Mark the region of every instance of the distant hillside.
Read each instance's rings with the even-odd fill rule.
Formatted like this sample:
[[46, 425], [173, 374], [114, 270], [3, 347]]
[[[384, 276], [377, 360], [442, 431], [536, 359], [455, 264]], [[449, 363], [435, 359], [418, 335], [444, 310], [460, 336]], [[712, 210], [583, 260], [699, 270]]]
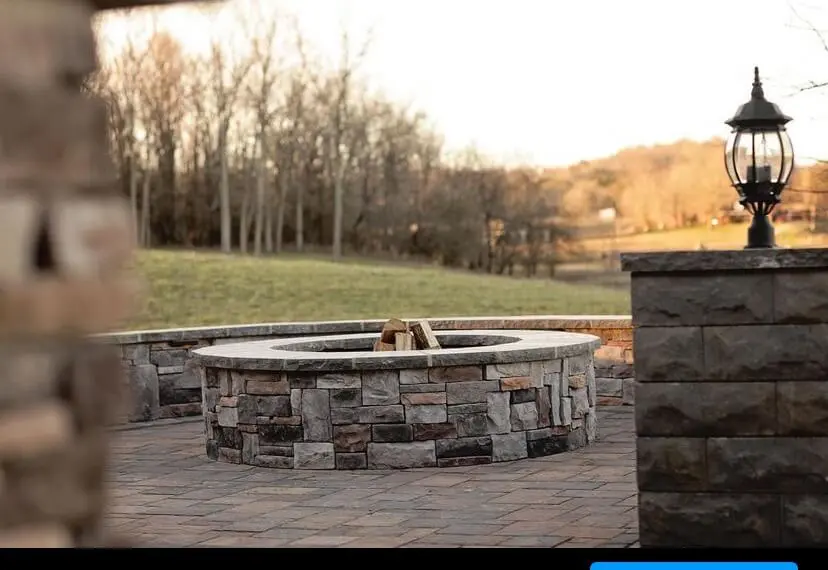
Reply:
[[[625, 233], [677, 228], [703, 224], [734, 204], [737, 196], [728, 179], [723, 164], [724, 141], [718, 138], [703, 142], [684, 140], [665, 145], [630, 147], [608, 158], [582, 162], [563, 168], [545, 170], [543, 175], [546, 187], [554, 187], [559, 191], [562, 214], [583, 238], [603, 233], [598, 216], [599, 209], [615, 208], [618, 219], [618, 231]], [[812, 195], [798, 191], [824, 186], [828, 176], [821, 176], [824, 166], [798, 167], [784, 202], [788, 206], [814, 199]]]

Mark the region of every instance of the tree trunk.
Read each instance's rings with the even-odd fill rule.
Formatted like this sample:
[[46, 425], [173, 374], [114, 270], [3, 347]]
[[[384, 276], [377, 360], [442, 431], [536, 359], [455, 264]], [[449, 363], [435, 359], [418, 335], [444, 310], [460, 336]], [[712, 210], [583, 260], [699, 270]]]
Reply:
[[296, 185], [296, 206], [295, 217], [296, 239], [296, 251], [300, 253], [303, 252], [304, 244], [304, 206], [303, 202], [304, 194], [304, 184], [300, 183]]
[[139, 242], [141, 247], [148, 247], [151, 245], [150, 232], [150, 201], [151, 179], [151, 172], [148, 170], [144, 172], [142, 188], [141, 215], [141, 219], [139, 237]]
[[265, 186], [265, 157], [263, 136], [259, 139], [259, 152], [257, 168], [255, 217], [254, 236], [254, 255], [258, 256], [262, 254], [263, 236], [264, 228]]
[[220, 157], [220, 204], [221, 230], [221, 251], [229, 254], [232, 250], [232, 226], [229, 183], [228, 165], [226, 144], [227, 136], [227, 129], [223, 126], [220, 127], [218, 150]]
[[140, 245], [139, 236], [139, 218], [138, 195], [138, 179], [137, 160], [135, 160], [135, 149], [133, 144], [130, 154], [129, 190], [130, 196], [130, 203], [133, 227], [132, 229], [136, 240]]
[[276, 238], [275, 250], [277, 254], [282, 252], [283, 246], [283, 240], [286, 200], [288, 192], [287, 191], [291, 176], [289, 168], [280, 168], [279, 175], [279, 200], [277, 205], [276, 228]]

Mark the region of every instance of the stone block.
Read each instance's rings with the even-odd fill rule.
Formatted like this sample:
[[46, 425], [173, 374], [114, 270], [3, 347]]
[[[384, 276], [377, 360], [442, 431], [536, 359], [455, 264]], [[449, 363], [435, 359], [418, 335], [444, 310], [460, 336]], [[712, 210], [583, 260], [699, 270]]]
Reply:
[[450, 419], [454, 424], [456, 428], [458, 437], [484, 436], [488, 434], [487, 413], [474, 413], [472, 414], [459, 414], [450, 416]]
[[157, 416], [160, 405], [160, 398], [159, 381], [156, 367], [150, 364], [143, 364], [128, 367], [128, 379], [130, 410], [128, 414], [130, 421], [147, 421], [153, 419]]
[[382, 423], [401, 423], [405, 422], [404, 409], [403, 405], [396, 405], [392, 406], [367, 406], [355, 408], [340, 408], [331, 410], [332, 423], [336, 424], [359, 423], [371, 424]]
[[488, 436], [480, 437], [467, 437], [455, 439], [438, 439], [436, 442], [436, 456], [441, 459], [449, 458], [486, 456], [491, 457], [493, 449], [492, 438]]
[[321, 374], [317, 376], [316, 387], [320, 389], [359, 389], [362, 385], [362, 378], [358, 371], [353, 373], [331, 373]]
[[824, 494], [817, 495], [795, 495], [782, 497], [782, 546], [798, 548], [828, 547], [828, 497]]
[[584, 427], [587, 443], [591, 443], [595, 441], [599, 438], [599, 434], [597, 418], [597, 412], [595, 408], [591, 408], [584, 418]]
[[531, 367], [529, 362], [518, 362], [520, 363], [497, 364], [489, 365], [485, 366], [485, 380], [499, 380], [503, 378], [518, 377], [529, 377], [531, 374]]
[[332, 421], [329, 394], [328, 390], [312, 389], [307, 389], [302, 391], [302, 424], [305, 441], [322, 441], [326, 442], [331, 441], [332, 433], [331, 425]]
[[294, 444], [294, 469], [335, 469], [335, 464], [334, 443], [320, 443], [298, 442]]
[[219, 382], [219, 386], [220, 392], [222, 396], [232, 396], [233, 394], [232, 383], [229, 370], [221, 369], [217, 371], [217, 375]]
[[259, 426], [260, 445], [275, 445], [299, 442], [303, 440], [303, 429], [301, 425], [291, 425], [270, 424]]
[[547, 437], [539, 437], [536, 435], [530, 438], [527, 434], [527, 450], [529, 458], [534, 458], [547, 456], [578, 449], [586, 445], [586, 435], [584, 429], [578, 429], [561, 434], [554, 434]]
[[242, 463], [251, 465], [254, 464], [255, 457], [259, 454], [259, 443], [258, 434], [250, 433], [242, 433], [243, 442], [242, 443]]
[[686, 547], [759, 548], [777, 543], [780, 531], [780, 497], [775, 495], [704, 493], [668, 493], [643, 491], [639, 495], [639, 525], [640, 543], [642, 547], [663, 547], [667, 548]]
[[424, 423], [429, 424], [447, 422], [447, 413], [445, 405], [412, 405], [410, 406], [405, 406], [405, 411], [406, 421], [411, 424]]
[[185, 348], [177, 349], [171, 349], [152, 349], [149, 353], [149, 362], [161, 368], [174, 367], [183, 367], [189, 358], [189, 350]]
[[440, 392], [414, 393], [401, 394], [401, 403], [405, 405], [446, 405], [446, 392]]
[[538, 428], [538, 416], [537, 409], [534, 403], [530, 402], [529, 403], [517, 404], [511, 405], [510, 419], [512, 431], [524, 431]]
[[255, 465], [259, 467], [287, 469], [292, 469], [294, 466], [294, 460], [292, 456], [288, 457], [284, 456], [258, 455], [255, 460]]
[[430, 368], [428, 382], [433, 383], [478, 382], [483, 380], [483, 368], [479, 366], [448, 366], [446, 367], [438, 367]]
[[586, 378], [587, 382], [586, 383], [587, 393], [589, 406], [594, 407], [597, 401], [597, 394], [596, 379], [594, 370], [591, 366], [587, 371]]
[[589, 410], [588, 389], [585, 387], [577, 389], [571, 389], [570, 393], [571, 395], [572, 417], [573, 419], [583, 419], [585, 415]]
[[505, 434], [511, 432], [511, 415], [510, 398], [508, 393], [497, 392], [487, 394], [487, 429], [489, 434]]
[[314, 373], [304, 372], [290, 372], [286, 374], [290, 389], [311, 389], [316, 387], [316, 376]]
[[[828, 374], [828, 324], [813, 325], [762, 325], [742, 327], [708, 327], [704, 329], [706, 378], [737, 381], [789, 379], [806, 380], [824, 380]], [[637, 380], [642, 380], [639, 376], [638, 361], [636, 367]]]
[[587, 383], [586, 374], [575, 374], [568, 376], [568, 385], [570, 389], [582, 389], [586, 387]]
[[145, 344], [130, 344], [121, 346], [123, 359], [131, 362], [135, 364], [149, 364], [149, 347]]
[[[290, 401], [291, 415], [296, 416], [301, 416], [302, 389], [290, 389]], [[333, 396], [331, 399], [333, 400]]]
[[535, 401], [538, 417], [538, 427], [547, 427], [551, 425], [550, 415], [551, 409], [550, 390], [548, 386], [545, 386], [536, 390], [536, 396]]
[[339, 408], [358, 407], [362, 405], [362, 393], [361, 389], [332, 389], [330, 392], [330, 404], [332, 408]]
[[204, 372], [204, 384], [206, 387], [220, 389], [221, 384], [219, 376], [219, 369], [213, 368], [206, 368]]
[[817, 272], [778, 272], [773, 275], [774, 282], [773, 309], [774, 322], [782, 324], [815, 323], [828, 323], [828, 298], [825, 293], [828, 289], [828, 274], [824, 270]]
[[255, 423], [255, 416], [270, 416], [291, 417], [290, 396], [252, 396], [243, 394], [238, 397], [238, 405], [241, 423]]
[[637, 388], [635, 411], [638, 436], [679, 436], [688, 437], [774, 435], [776, 427], [775, 385], [769, 382], [745, 383], [692, 383], [640, 383]]
[[399, 372], [401, 385], [415, 385], [428, 383], [429, 377], [428, 369], [406, 369]]
[[580, 375], [585, 374], [589, 367], [592, 366], [593, 358], [591, 354], [587, 355], [581, 355], [569, 357], [563, 360], [563, 375], [565, 376]]
[[336, 461], [336, 469], [346, 470], [367, 469], [367, 458], [365, 453], [336, 453], [335, 463]]
[[238, 464], [242, 463], [242, 454], [241, 450], [218, 447], [218, 461], [229, 463]]
[[534, 388], [536, 384], [532, 377], [528, 376], [522, 377], [512, 377], [500, 379], [500, 388], [502, 391], [523, 390]]
[[413, 440], [413, 426], [406, 424], [381, 424], [371, 427], [372, 440], [377, 443], [402, 442], [408, 442]]
[[491, 456], [480, 456], [476, 457], [467, 457], [447, 458], [443, 459], [437, 458], [438, 467], [460, 467], [482, 465], [491, 464], [492, 460]]
[[492, 447], [492, 460], [495, 462], [510, 461], [521, 459], [528, 457], [527, 442], [525, 433], [520, 433], [501, 434], [491, 435]]
[[721, 274], [706, 272], [700, 275], [637, 275], [632, 278], [631, 293], [633, 324], [637, 326], [745, 325], [772, 322], [773, 274], [766, 272], [735, 274], [731, 273]]
[[[284, 457], [288, 457], [292, 458], [294, 454], [293, 445], [290, 444], [289, 444], [275, 446], [269, 445], [259, 445], [259, 454], [263, 455]], [[292, 469], [292, 460], [289, 465]]]
[[487, 402], [487, 393], [499, 391], [499, 381], [478, 381], [476, 382], [457, 382], [446, 385], [447, 401], [448, 404], [457, 404], [478, 403]]
[[634, 329], [635, 365], [635, 375], [638, 382], [663, 381], [690, 381], [703, 379], [705, 372], [704, 348], [701, 327], [647, 327]]
[[635, 391], [636, 383], [634, 379], [630, 378], [629, 379], [625, 378], [622, 385], [622, 403], [625, 405], [633, 405], [635, 401]]
[[367, 463], [370, 468], [381, 469], [399, 469], [425, 467], [436, 467], [435, 442], [426, 442], [386, 443], [369, 443], [367, 450]]
[[366, 424], [334, 425], [332, 431], [334, 447], [335, 452], [364, 452], [367, 444], [371, 439], [371, 426]]
[[572, 401], [571, 397], [562, 397], [560, 403], [560, 414], [561, 416], [559, 425], [564, 426], [571, 426], [573, 422], [572, 413]]
[[277, 373], [268, 375], [247, 373], [241, 374], [233, 372], [231, 376], [245, 381], [244, 386], [241, 391], [251, 395], [289, 395], [291, 390], [288, 382], [282, 375]]
[[717, 491], [802, 494], [828, 493], [828, 438], [809, 438], [805, 437], [791, 438], [765, 437], [761, 438], [709, 438], [707, 446], [707, 466], [710, 489]]
[[401, 394], [427, 393], [444, 392], [446, 391], [446, 383], [430, 383], [428, 384], [400, 385], [400, 390]]
[[413, 440], [418, 441], [444, 439], [453, 438], [457, 438], [457, 429], [454, 423], [448, 422], [437, 424], [416, 424], [412, 426], [413, 430]]
[[596, 378], [596, 391], [598, 396], [621, 398], [623, 393], [622, 380], [621, 378], [600, 378]]
[[643, 491], [706, 491], [706, 442], [704, 438], [681, 438], [677, 437], [663, 438], [639, 437], [636, 442], [637, 456], [637, 477], [639, 489]]
[[213, 440], [206, 440], [206, 447], [205, 451], [207, 456], [209, 460], [218, 461], [218, 451], [219, 449], [217, 441]]
[[399, 378], [399, 371], [376, 371], [364, 372], [362, 376], [362, 402], [364, 406], [383, 406], [400, 404]]
[[462, 414], [480, 413], [487, 412], [488, 408], [487, 403], [474, 403], [472, 404], [461, 404], [446, 406], [447, 411], [449, 416], [453, 415]]
[[561, 385], [562, 379], [559, 377], [557, 381], [552, 383], [548, 386], [550, 407], [549, 416], [551, 425], [556, 426], [563, 425], [561, 413], [562, 402]]
[[235, 407], [217, 406], [218, 420], [218, 425], [222, 427], [236, 427], [239, 422], [239, 409]]
[[782, 382], [776, 382], [777, 393], [776, 400], [777, 409], [778, 431], [779, 435], [800, 436], [812, 436], [828, 435], [828, 382], [824, 381]]

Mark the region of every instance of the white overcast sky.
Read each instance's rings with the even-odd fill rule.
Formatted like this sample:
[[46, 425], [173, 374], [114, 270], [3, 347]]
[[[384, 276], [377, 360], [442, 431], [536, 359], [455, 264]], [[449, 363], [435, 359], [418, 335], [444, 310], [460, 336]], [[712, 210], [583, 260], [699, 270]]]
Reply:
[[[817, 0], [740, 0], [260, 0], [296, 13], [302, 29], [327, 59], [336, 61], [341, 27], [347, 25], [356, 41], [372, 28], [372, 48], [362, 70], [372, 85], [394, 98], [426, 111], [446, 138], [449, 150], [473, 144], [496, 160], [552, 166], [607, 156], [626, 146], [668, 143], [685, 137], [700, 140], [728, 134], [723, 122], [749, 97], [753, 66], [758, 65], [765, 81], [766, 95], [796, 120], [789, 126], [798, 157], [828, 158], [828, 89], [810, 94], [794, 94], [810, 80], [828, 81], [828, 55], [817, 37], [792, 13], [791, 6], [828, 35], [828, 6], [822, 8]], [[159, 22], [190, 46], [208, 41], [207, 21], [174, 7]], [[125, 29], [115, 19], [104, 28], [111, 39], [123, 34]], [[257, 0], [231, 0], [228, 4], [248, 4]]]

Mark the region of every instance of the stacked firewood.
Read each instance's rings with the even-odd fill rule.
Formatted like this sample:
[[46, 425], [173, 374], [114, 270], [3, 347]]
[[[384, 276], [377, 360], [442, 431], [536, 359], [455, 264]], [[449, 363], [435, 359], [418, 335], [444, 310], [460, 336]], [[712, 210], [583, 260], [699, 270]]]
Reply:
[[441, 349], [440, 345], [428, 322], [424, 320], [418, 320], [407, 323], [399, 319], [394, 318], [389, 320], [384, 324], [379, 338], [374, 345], [374, 351], [401, 351], [410, 350]]

